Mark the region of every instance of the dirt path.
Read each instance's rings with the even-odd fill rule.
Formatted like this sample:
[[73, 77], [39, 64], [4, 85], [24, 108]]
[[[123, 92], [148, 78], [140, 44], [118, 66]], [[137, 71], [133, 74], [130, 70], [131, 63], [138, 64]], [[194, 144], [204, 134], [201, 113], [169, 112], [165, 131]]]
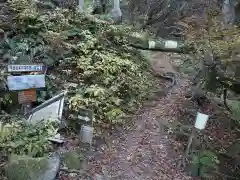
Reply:
[[[123, 131], [112, 139], [110, 147], [102, 147], [102, 152], [92, 158], [91, 165], [91, 171], [97, 172], [104, 175], [104, 179], [109, 180], [178, 180], [193, 179], [176, 168], [177, 160], [180, 156], [175, 150], [176, 148], [173, 144], [171, 139], [165, 131], [162, 124], [167, 121], [170, 121], [177, 116], [177, 100], [184, 95], [182, 94], [188, 86], [188, 80], [180, 79], [167, 95], [163, 97], [157, 97], [153, 100], [144, 104], [134, 118], [135, 126], [131, 131]], [[152, 63], [155, 71], [174, 71], [168, 60], [167, 56], [161, 53], [158, 53], [153, 56]]]

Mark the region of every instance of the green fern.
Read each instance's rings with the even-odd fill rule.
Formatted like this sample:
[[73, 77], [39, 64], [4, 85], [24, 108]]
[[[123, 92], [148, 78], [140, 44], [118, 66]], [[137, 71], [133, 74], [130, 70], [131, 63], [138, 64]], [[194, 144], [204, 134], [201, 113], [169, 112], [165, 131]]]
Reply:
[[219, 171], [218, 170], [218, 167], [219, 161], [217, 157], [213, 152], [209, 151], [203, 151], [194, 155], [192, 158], [191, 167], [192, 165], [191, 172], [191, 173], [195, 173], [194, 174], [203, 178], [209, 178], [214, 177], [215, 172]]

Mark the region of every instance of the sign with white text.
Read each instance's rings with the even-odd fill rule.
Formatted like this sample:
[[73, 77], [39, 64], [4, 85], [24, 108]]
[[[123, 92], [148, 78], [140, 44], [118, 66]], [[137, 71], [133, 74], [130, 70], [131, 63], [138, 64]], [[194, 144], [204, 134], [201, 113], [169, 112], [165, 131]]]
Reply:
[[16, 90], [24, 90], [29, 89], [44, 88], [45, 86], [45, 75], [24, 75], [20, 76], [9, 76], [7, 77], [7, 81], [8, 89], [13, 91]]
[[42, 65], [8, 65], [8, 72], [42, 72], [44, 70], [44, 66]]

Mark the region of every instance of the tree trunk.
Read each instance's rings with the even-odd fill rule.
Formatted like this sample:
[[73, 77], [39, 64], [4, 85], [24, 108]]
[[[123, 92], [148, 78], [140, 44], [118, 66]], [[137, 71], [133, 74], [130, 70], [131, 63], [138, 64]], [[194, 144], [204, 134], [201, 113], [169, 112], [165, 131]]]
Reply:
[[194, 49], [187, 44], [183, 42], [179, 41], [163, 39], [160, 38], [151, 40], [132, 37], [130, 39], [130, 45], [138, 49], [147, 50], [157, 51], [170, 52], [186, 53], [193, 50]]

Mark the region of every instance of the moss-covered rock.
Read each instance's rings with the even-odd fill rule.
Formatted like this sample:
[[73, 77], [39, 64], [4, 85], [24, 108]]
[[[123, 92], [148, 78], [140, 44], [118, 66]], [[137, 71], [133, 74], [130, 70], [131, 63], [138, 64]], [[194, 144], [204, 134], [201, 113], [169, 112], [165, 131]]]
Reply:
[[71, 152], [67, 152], [63, 154], [63, 162], [64, 166], [68, 168], [69, 169], [74, 169], [78, 170], [82, 169], [83, 161], [83, 156], [77, 152], [75, 151], [69, 151]]
[[16, 156], [14, 155], [10, 157], [9, 162], [9, 163], [5, 169], [6, 175], [7, 176], [9, 180], [54, 180], [58, 171], [60, 167], [60, 159], [57, 157], [52, 157], [50, 158], [46, 157], [38, 158], [34, 158], [26, 156]]

